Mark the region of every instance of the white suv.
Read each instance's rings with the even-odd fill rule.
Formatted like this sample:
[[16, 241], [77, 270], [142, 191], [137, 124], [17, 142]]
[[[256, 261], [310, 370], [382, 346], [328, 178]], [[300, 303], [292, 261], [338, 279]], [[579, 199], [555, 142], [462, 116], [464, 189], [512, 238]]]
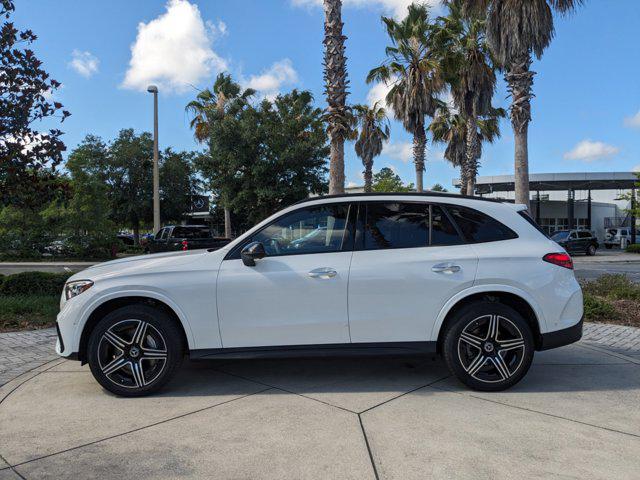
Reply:
[[294, 354], [402, 352], [441, 353], [452, 373], [472, 389], [501, 390], [517, 383], [528, 371], [535, 352], [576, 342], [582, 335], [583, 298], [566, 251], [539, 231], [522, 206], [449, 194], [365, 194], [312, 198], [280, 211], [221, 249], [156, 254], [103, 263], [73, 275], [65, 286], [57, 323], [59, 330], [57, 353], [88, 363], [98, 383], [116, 394], [132, 396], [155, 392], [175, 374], [186, 352], [193, 358], [213, 358]]

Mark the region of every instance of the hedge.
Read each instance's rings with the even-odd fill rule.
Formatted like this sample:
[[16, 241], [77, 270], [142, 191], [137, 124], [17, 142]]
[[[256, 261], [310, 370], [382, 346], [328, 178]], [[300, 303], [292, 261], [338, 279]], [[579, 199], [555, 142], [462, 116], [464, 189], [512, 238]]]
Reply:
[[633, 253], [640, 253], [640, 244], [631, 244], [627, 246], [626, 251], [626, 252]]
[[24, 272], [16, 274], [8, 275], [0, 278], [0, 295], [60, 295], [65, 282], [72, 274], [67, 272], [61, 273], [38, 272]]

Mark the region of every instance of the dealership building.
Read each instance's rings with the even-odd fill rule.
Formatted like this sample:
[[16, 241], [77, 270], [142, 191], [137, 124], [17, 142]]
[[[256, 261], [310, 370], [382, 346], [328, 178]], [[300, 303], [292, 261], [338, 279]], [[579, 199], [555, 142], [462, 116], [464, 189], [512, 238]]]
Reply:
[[[551, 235], [557, 230], [584, 229], [592, 231], [602, 241], [607, 228], [636, 225], [636, 219], [628, 211], [631, 201], [621, 198], [624, 194], [635, 193], [637, 178], [633, 172], [591, 172], [587, 173], [538, 173], [529, 175], [531, 196], [531, 213], [541, 227]], [[481, 176], [477, 178], [476, 194], [490, 198], [499, 198], [514, 201], [514, 175], [502, 175], [500, 176]], [[454, 187], [459, 187], [459, 180], [455, 179], [453, 183]]]

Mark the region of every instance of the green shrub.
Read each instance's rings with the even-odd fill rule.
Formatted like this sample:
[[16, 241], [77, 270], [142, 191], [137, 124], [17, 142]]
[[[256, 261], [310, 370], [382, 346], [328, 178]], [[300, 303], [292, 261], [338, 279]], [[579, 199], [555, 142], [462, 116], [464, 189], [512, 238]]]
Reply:
[[611, 320], [617, 317], [617, 313], [613, 305], [605, 300], [585, 292], [584, 297], [584, 313], [586, 321]]
[[45, 295], [60, 296], [65, 282], [73, 273], [25, 272], [21, 273], [5, 276], [4, 280], [0, 286], [0, 295], [8, 296], [11, 295]]
[[0, 295], [0, 331], [28, 329], [39, 328], [51, 326], [55, 323], [56, 317], [59, 310], [59, 296], [34, 295], [6, 296]]
[[640, 253], [640, 244], [629, 244], [626, 249], [626, 252], [631, 253]]
[[583, 292], [613, 300], [625, 299], [628, 300], [640, 300], [640, 285], [633, 282], [623, 274], [606, 274], [593, 281], [583, 282]]

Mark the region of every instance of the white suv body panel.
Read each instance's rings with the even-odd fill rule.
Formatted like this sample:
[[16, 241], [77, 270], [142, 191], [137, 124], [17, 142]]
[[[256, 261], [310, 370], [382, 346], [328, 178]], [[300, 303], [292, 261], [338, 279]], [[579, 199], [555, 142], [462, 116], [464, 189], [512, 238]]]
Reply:
[[[66, 357], [78, 352], [83, 329], [92, 312], [107, 301], [131, 296], [152, 298], [165, 304], [174, 311], [184, 328], [190, 350], [213, 349], [231, 346], [282, 345], [304, 343], [366, 342], [435, 341], [446, 315], [457, 302], [473, 294], [494, 291], [512, 293], [527, 301], [535, 313], [542, 333], [560, 330], [576, 324], [582, 319], [582, 293], [572, 270], [543, 262], [542, 256], [564, 250], [538, 232], [518, 213], [520, 206], [452, 196], [402, 195], [369, 196], [361, 195], [311, 200], [287, 208], [268, 218], [228, 245], [214, 252], [197, 251], [150, 255], [104, 263], [75, 274], [70, 280], [91, 279], [94, 286], [71, 300], [62, 300], [58, 323], [64, 343], [64, 350], [57, 346], [58, 353]], [[219, 273], [225, 271], [233, 261], [222, 260], [235, 247], [280, 216], [297, 209], [328, 203], [382, 201], [394, 202], [413, 201], [467, 206], [490, 216], [517, 232], [519, 238], [495, 242], [476, 243], [453, 247], [429, 247], [408, 249], [342, 252], [337, 279], [348, 292], [341, 293], [338, 289], [314, 290], [315, 299], [311, 303], [302, 282], [307, 280], [303, 270], [312, 266], [331, 267], [322, 254], [308, 255], [318, 260], [300, 266], [300, 271], [286, 278], [287, 289], [271, 288], [272, 303], [266, 312], [263, 307], [268, 299], [262, 295], [260, 304], [252, 296], [259, 284], [248, 290], [238, 281], [243, 275], [233, 279], [236, 284], [231, 292], [228, 283], [219, 281]], [[256, 323], [233, 324], [245, 314], [259, 315], [265, 313], [263, 323], [272, 332], [267, 336], [256, 336]], [[432, 265], [443, 262], [462, 262], [462, 275], [437, 275], [429, 270]], [[282, 320], [289, 310], [299, 315], [310, 307], [316, 310], [306, 319], [299, 318], [297, 326]], [[237, 308], [228, 325], [220, 319], [226, 308]], [[442, 284], [430, 283], [434, 278], [443, 278]], [[220, 296], [234, 300], [227, 306]], [[275, 282], [278, 275], [267, 278], [267, 282]], [[329, 301], [333, 307], [322, 314]], [[343, 304], [345, 315], [338, 313]]]

